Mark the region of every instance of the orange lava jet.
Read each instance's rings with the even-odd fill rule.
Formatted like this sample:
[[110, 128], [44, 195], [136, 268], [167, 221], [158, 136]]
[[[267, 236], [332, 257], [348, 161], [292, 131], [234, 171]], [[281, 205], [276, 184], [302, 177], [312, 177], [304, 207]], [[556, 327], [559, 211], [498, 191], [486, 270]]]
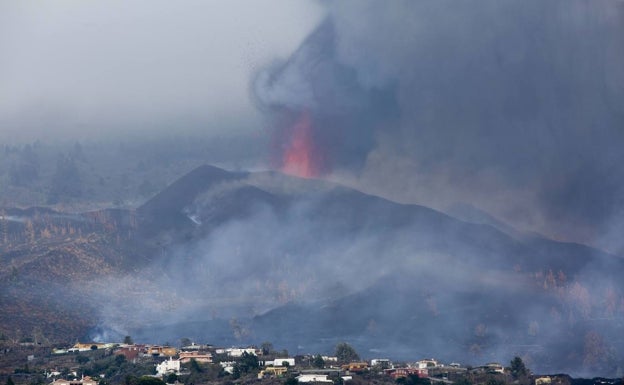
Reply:
[[314, 178], [320, 175], [322, 166], [320, 157], [312, 136], [312, 122], [309, 113], [303, 112], [298, 120], [293, 127], [286, 147], [283, 153], [281, 171], [287, 174], [305, 178]]

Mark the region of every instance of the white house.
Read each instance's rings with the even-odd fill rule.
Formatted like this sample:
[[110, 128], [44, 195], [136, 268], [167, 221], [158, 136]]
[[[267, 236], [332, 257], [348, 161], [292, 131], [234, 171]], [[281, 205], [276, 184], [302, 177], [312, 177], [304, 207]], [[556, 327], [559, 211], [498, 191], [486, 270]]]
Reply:
[[60, 372], [56, 370], [52, 370], [54, 371], [46, 372], [46, 377], [48, 378], [53, 377], [57, 377], [61, 375], [61, 372]]
[[302, 374], [295, 378], [299, 381], [298, 382], [302, 383], [317, 382], [315, 383], [321, 382], [332, 383], [334, 382], [326, 377], [328, 377], [327, 375], [317, 374]]
[[226, 354], [230, 357], [240, 357], [245, 353], [256, 355], [258, 355], [257, 349], [253, 348], [229, 348], [223, 349], [221, 348], [214, 351], [218, 354]]
[[[267, 362], [267, 364], [271, 364], [275, 367], [279, 367], [284, 366], [294, 367], [295, 365], [295, 359], [293, 358], [277, 358], [272, 361]], [[285, 362], [286, 363], [288, 364], [286, 366]]]
[[492, 372], [504, 374], [504, 369], [503, 365], [499, 363], [494, 362], [492, 363], [487, 363], [484, 367], [488, 372]]
[[219, 363], [221, 367], [222, 367], [224, 371], [230, 374], [233, 374], [234, 370], [234, 365], [237, 363], [232, 361], [233, 362], [221, 362]]
[[163, 376], [170, 373], [174, 373], [178, 374], [180, 371], [180, 360], [173, 360], [170, 356], [170, 359], [162, 362], [156, 366], [156, 370], [158, 375]]
[[426, 369], [442, 367], [445, 366], [436, 360], [432, 358], [430, 359], [424, 359], [416, 362], [416, 367], [420, 369]]
[[384, 369], [393, 369], [393, 365], [391, 361], [388, 359], [382, 359], [376, 358], [378, 359], [372, 359], [371, 362], [371, 367], [378, 366]]

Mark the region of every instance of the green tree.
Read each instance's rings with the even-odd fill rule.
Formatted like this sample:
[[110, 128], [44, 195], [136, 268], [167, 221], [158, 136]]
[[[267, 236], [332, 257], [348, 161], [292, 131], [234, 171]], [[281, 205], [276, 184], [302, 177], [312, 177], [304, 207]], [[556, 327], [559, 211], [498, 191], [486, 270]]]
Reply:
[[19, 157], [17, 161], [12, 163], [9, 169], [9, 179], [12, 184], [18, 186], [26, 186], [31, 184], [37, 180], [39, 176], [40, 163], [38, 156], [30, 145], [26, 145], [19, 154]]
[[124, 379], [124, 385], [137, 385], [138, 383], [138, 379], [136, 376], [130, 375], [126, 375]]
[[505, 383], [503, 380], [492, 377], [491, 377], [486, 381], [486, 385], [505, 385]]
[[59, 155], [57, 162], [55, 173], [51, 181], [50, 190], [48, 196], [48, 203], [52, 204], [57, 203], [64, 198], [74, 198], [82, 196], [82, 182], [79, 170], [72, 156]]
[[118, 367], [122, 365], [122, 364], [126, 362], [126, 357], [124, 356], [125, 355], [119, 354], [115, 356], [114, 361], [115, 365]]
[[256, 355], [245, 352], [244, 351], [242, 355], [234, 367], [234, 371], [233, 376], [235, 379], [245, 374], [257, 372], [259, 365], [258, 359]]
[[15, 384], [11, 376], [8, 376], [6, 383], [6, 385], [15, 385]]
[[261, 345], [262, 354], [264, 355], [268, 355], [274, 352], [274, 347], [272, 343], [267, 341], [268, 342], [263, 342]]
[[294, 377], [290, 377], [285, 380], [284, 385], [296, 385], [300, 382]]
[[245, 369], [245, 373], [246, 372], [252, 371], [257, 369], [259, 365], [258, 357], [254, 354], [243, 352], [239, 362]]
[[167, 384], [171, 384], [175, 383], [178, 379], [178, 377], [175, 373], [172, 373], [168, 374], [165, 380], [165, 381]]
[[241, 371], [240, 365], [236, 364], [233, 367], [232, 373], [232, 377], [235, 379], [239, 379], [240, 378], [242, 374], [242, 369]]
[[190, 363], [190, 370], [192, 374], [194, 374], [203, 372], [203, 369], [197, 360], [193, 358], [191, 358]]
[[136, 385], [166, 385], [164, 381], [160, 379], [154, 377], [148, 376], [143, 376], [138, 379], [138, 381]]
[[516, 356], [517, 357], [514, 357], [510, 363], [510, 372], [512, 376], [515, 380], [526, 377], [529, 375], [528, 370], [525, 365], [523, 361], [520, 357]]
[[359, 361], [360, 357], [354, 348], [346, 342], [342, 342], [337, 345], [335, 350], [335, 354], [339, 362], [346, 362]]
[[83, 365], [89, 361], [89, 357], [81, 355], [77, 355], [75, 359], [78, 364]]
[[317, 354], [314, 358], [312, 364], [314, 367], [319, 368], [324, 368], [325, 366], [325, 362], [324, 360], [320, 354]]

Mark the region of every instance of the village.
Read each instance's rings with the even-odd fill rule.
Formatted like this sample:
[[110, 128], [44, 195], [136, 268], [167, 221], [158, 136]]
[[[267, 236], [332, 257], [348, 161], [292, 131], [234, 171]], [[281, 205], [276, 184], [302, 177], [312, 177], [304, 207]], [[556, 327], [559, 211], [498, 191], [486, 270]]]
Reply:
[[[87, 342], [63, 347], [43, 347], [31, 342], [23, 342], [14, 346], [4, 346], [0, 351], [0, 382], [7, 385], [153, 385], [244, 384], [253, 383], [294, 385], [298, 383], [327, 384], [341, 385], [348, 383], [355, 385], [371, 384], [380, 385], [390, 384], [413, 385], [437, 384], [482, 385], [577, 385], [577, 381], [566, 375], [533, 375], [519, 357], [514, 357], [507, 366], [496, 362], [485, 363], [478, 366], [469, 366], [454, 362], [444, 363], [430, 357], [411, 362], [394, 362], [387, 358], [362, 359], [349, 343], [340, 343], [335, 348], [335, 355], [312, 354], [291, 356], [285, 350], [277, 351], [270, 342], [257, 346], [225, 348], [196, 343], [184, 338], [179, 347], [134, 343], [128, 335], [122, 343]], [[621, 380], [600, 380], [581, 384], [621, 385]]]

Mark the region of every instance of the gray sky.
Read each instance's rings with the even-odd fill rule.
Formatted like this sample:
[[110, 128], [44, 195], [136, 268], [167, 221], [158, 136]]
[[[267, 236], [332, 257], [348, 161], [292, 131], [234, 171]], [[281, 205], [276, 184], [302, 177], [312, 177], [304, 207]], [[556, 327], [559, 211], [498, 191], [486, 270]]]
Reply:
[[86, 1], [70, 0], [48, 1], [20, 1], [0, 0], [0, 140], [65, 137], [80, 138], [126, 131], [151, 130], [173, 127], [178, 130], [184, 125], [204, 129], [209, 133], [221, 130], [249, 130], [258, 125], [258, 114], [250, 101], [248, 89], [250, 75], [273, 60], [287, 57], [322, 17], [323, 11], [317, 3], [310, 1], [273, 0], [269, 2], [243, 1], [174, 1], [152, 0], [122, 1]]

